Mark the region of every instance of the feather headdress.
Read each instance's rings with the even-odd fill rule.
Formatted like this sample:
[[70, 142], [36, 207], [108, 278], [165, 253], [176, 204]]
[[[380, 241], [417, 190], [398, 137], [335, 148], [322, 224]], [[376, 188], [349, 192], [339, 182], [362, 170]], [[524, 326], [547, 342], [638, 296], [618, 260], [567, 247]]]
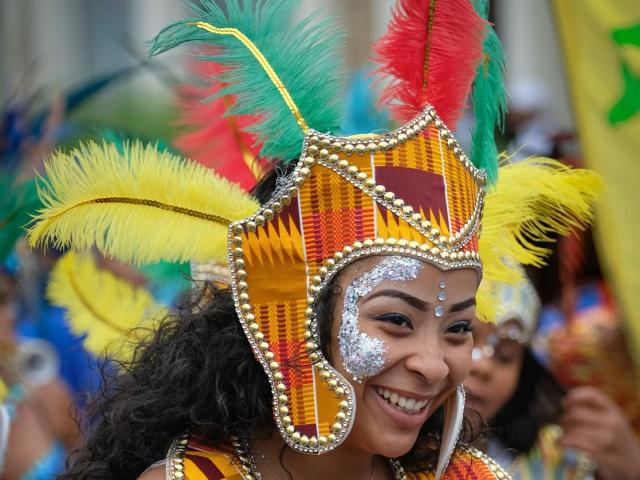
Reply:
[[128, 262], [139, 264], [161, 261], [224, 261], [227, 255], [226, 234], [229, 223], [257, 211], [258, 203], [237, 186], [220, 177], [202, 165], [184, 160], [167, 152], [158, 152], [153, 146], [136, 143], [127, 144], [122, 154], [115, 145], [88, 143], [69, 153], [58, 152], [46, 163], [48, 177], [40, 181], [39, 190], [44, 205], [29, 232], [31, 244], [36, 245], [51, 241], [57, 246], [85, 250], [95, 245], [101, 253]]
[[31, 180], [21, 182], [17, 180], [15, 176], [5, 173], [0, 175], [0, 191], [4, 192], [0, 198], [0, 263], [3, 263], [7, 257], [12, 251], [17, 240], [25, 234], [24, 228], [30, 221], [30, 214], [35, 212], [42, 206], [37, 194], [35, 182]]
[[222, 72], [223, 68], [217, 63], [201, 61], [191, 61], [190, 66], [200, 83], [185, 83], [178, 86], [178, 109], [180, 113], [179, 125], [183, 129], [174, 141], [174, 145], [189, 158], [214, 169], [217, 173], [249, 191], [263, 175], [266, 168], [265, 162], [258, 159], [259, 146], [255, 134], [245, 130], [259, 119], [254, 115], [226, 115], [227, 111], [236, 103], [236, 97], [232, 95], [216, 96], [225, 85], [214, 77]]
[[406, 122], [422, 111], [427, 104], [433, 105], [441, 118], [452, 131], [465, 106], [478, 65], [482, 58], [482, 43], [484, 38], [486, 22], [477, 14], [469, 0], [399, 0], [386, 33], [375, 45], [375, 60], [380, 66], [378, 71], [390, 79], [381, 97], [381, 102], [389, 104], [392, 112], [398, 122]]
[[521, 270], [513, 265], [543, 266], [550, 250], [543, 244], [556, 241], [557, 236], [569, 234], [574, 230], [584, 228], [591, 220], [597, 199], [602, 189], [602, 181], [599, 175], [591, 170], [573, 169], [555, 160], [539, 158], [533, 158], [500, 167], [498, 184], [486, 195], [482, 234], [480, 238], [479, 250], [483, 263], [483, 281], [478, 292], [478, 315], [485, 319], [493, 318], [493, 302], [489, 290], [483, 287], [484, 281], [514, 284], [522, 278]]
[[[483, 59], [477, 68], [475, 79], [473, 83], [471, 102], [475, 118], [475, 125], [473, 130], [470, 156], [474, 164], [486, 172], [488, 185], [492, 185], [496, 183], [498, 172], [497, 163], [498, 153], [495, 142], [495, 127], [502, 129], [507, 105], [507, 100], [504, 79], [505, 66], [504, 53], [501, 43], [493, 27], [487, 23], [485, 27], [485, 36], [483, 44]], [[488, 0], [474, 0], [474, 6], [483, 19], [488, 17]]]
[[228, 110], [227, 115], [256, 115], [261, 120], [246, 129], [256, 133], [262, 146], [260, 154], [265, 158], [286, 160], [297, 159], [302, 146], [304, 132], [310, 128], [323, 132], [335, 132], [341, 124], [340, 93], [340, 57], [335, 51], [342, 37], [339, 29], [329, 20], [313, 23], [316, 16], [308, 17], [294, 26], [293, 19], [300, 0], [259, 0], [255, 2], [232, 0], [225, 2], [225, 10], [213, 0], [203, 0], [199, 5], [189, 4], [197, 17], [173, 24], [161, 31], [151, 44], [151, 55], [158, 54], [188, 42], [204, 42], [216, 48], [215, 55], [202, 55], [202, 59], [219, 63], [224, 69], [218, 78], [227, 85], [218, 92], [217, 96], [235, 95], [237, 100]]
[[158, 320], [167, 315], [167, 309], [156, 302], [150, 294], [142, 287], [135, 287], [126, 281], [105, 270], [101, 270], [97, 268], [91, 255], [67, 252], [56, 264], [50, 275], [47, 291], [47, 298], [54, 304], [66, 309], [66, 318], [71, 329], [75, 334], [85, 336], [83, 342], [86, 349], [99, 357], [110, 356], [122, 361], [128, 361], [136, 344], [144, 339], [150, 328], [144, 328], [146, 322], [150, 322], [147, 327], [153, 326], [153, 320]]

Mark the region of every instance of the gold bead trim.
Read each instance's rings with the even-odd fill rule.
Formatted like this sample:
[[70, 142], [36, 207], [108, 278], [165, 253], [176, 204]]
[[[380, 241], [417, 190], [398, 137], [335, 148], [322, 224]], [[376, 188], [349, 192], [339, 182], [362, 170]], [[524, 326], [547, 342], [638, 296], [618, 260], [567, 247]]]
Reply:
[[[299, 166], [294, 170], [293, 183], [297, 186], [301, 185], [310, 174], [310, 167], [317, 163], [333, 171], [344, 178], [411, 225], [443, 252], [443, 258], [447, 258], [449, 253], [459, 250], [465, 245], [477, 229], [484, 203], [486, 175], [475, 167], [464, 153], [450, 131], [437, 116], [434, 109], [429, 106], [421, 115], [400, 129], [379, 137], [366, 138], [361, 137], [354, 141], [310, 131], [303, 149], [304, 167]], [[442, 235], [438, 228], [393, 193], [353, 165], [344, 157], [356, 153], [362, 154], [366, 152], [385, 151], [405, 142], [426, 130], [430, 124], [434, 125], [442, 138], [446, 140], [454, 155], [474, 178], [478, 186], [474, 210], [467, 221], [458, 232], [454, 232], [449, 236]]]
[[232, 444], [236, 451], [236, 454], [240, 464], [241, 473], [243, 480], [261, 480], [262, 477], [257, 468], [255, 459], [251, 453], [247, 442], [236, 437], [232, 437]]
[[490, 457], [476, 448], [467, 445], [463, 445], [458, 448], [468, 453], [474, 457], [480, 459], [489, 469], [495, 476], [499, 480], [511, 480], [511, 475], [505, 470], [494, 460]]
[[188, 443], [187, 435], [182, 435], [179, 439], [175, 440], [171, 445], [167, 454], [166, 461], [166, 475], [169, 480], [182, 480], [185, 478], [184, 467], [184, 456]]
[[[243, 256], [241, 233], [245, 231], [241, 223], [231, 225], [229, 232], [229, 259], [233, 281], [232, 286], [235, 305], [241, 324], [256, 357], [268, 376], [272, 390], [274, 419], [283, 438], [290, 447], [300, 452], [319, 454], [333, 449], [340, 444], [351, 429], [354, 409], [352, 387], [329, 364], [324, 358], [318, 347], [318, 337], [310, 334], [306, 345], [310, 360], [326, 385], [333, 391], [338, 403], [339, 410], [335, 417], [330, 434], [310, 437], [296, 430], [290, 415], [289, 400], [283, 374], [268, 343], [264, 340], [265, 336], [256, 320], [248, 293], [247, 273], [244, 269], [245, 264]], [[264, 209], [260, 215], [253, 216], [253, 220], [247, 221], [245, 225], [248, 230], [255, 229], [255, 225], [265, 223], [258, 218], [265, 215]], [[304, 324], [309, 333], [309, 316]], [[314, 299], [309, 297], [311, 303]]]

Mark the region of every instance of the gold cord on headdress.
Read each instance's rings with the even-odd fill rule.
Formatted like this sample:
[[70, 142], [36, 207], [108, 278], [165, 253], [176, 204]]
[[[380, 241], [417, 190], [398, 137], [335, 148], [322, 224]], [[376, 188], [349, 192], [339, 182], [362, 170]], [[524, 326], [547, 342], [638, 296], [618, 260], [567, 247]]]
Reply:
[[117, 204], [142, 205], [172, 212], [217, 223], [227, 227], [233, 221], [220, 216], [169, 204], [149, 199], [144, 199], [125, 197], [102, 197], [85, 201], [71, 206], [65, 210], [58, 213], [50, 217], [47, 221], [52, 221], [61, 216], [76, 208], [93, 204], [108, 204], [110, 203]]
[[430, 51], [430, 40], [433, 27], [433, 22], [435, 10], [435, 6], [436, 0], [429, 0], [429, 15], [427, 29], [427, 34], [425, 46], [424, 61], [423, 86], [425, 92], [427, 88]]
[[[265, 169], [260, 164], [252, 153], [242, 136], [236, 117], [230, 116], [225, 118], [231, 133], [237, 144], [241, 152], [242, 159], [245, 164], [252, 174], [256, 181], [258, 181], [265, 175]], [[228, 96], [224, 96], [222, 99], [226, 111], [233, 105]]]
[[247, 49], [252, 53], [281, 95], [284, 101], [296, 120], [303, 132], [305, 132], [310, 129], [289, 93], [284, 84], [262, 53], [258, 48], [249, 38], [236, 28], [220, 28], [203, 21], [198, 21], [189, 24], [214, 34], [221, 35], [230, 35], [234, 37], [244, 44]]

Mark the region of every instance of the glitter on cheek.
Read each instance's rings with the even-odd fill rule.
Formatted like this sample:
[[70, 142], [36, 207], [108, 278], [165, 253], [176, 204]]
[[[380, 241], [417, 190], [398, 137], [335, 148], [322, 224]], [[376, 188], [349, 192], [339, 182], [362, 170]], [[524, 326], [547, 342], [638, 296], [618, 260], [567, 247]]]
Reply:
[[345, 369], [353, 376], [355, 381], [360, 381], [364, 378], [375, 376], [383, 370], [388, 352], [388, 348], [381, 339], [371, 337], [359, 329], [358, 319], [359, 311], [357, 302], [384, 281], [401, 282], [416, 279], [422, 268], [421, 262], [416, 259], [398, 256], [390, 256], [384, 258], [371, 270], [353, 281], [347, 288], [345, 294], [342, 321], [338, 335], [339, 347]]

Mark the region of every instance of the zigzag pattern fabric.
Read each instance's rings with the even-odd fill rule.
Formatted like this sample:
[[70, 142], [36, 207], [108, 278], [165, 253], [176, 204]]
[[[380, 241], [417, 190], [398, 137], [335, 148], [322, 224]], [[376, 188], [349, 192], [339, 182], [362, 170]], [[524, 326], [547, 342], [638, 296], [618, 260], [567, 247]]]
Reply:
[[[184, 443], [184, 451], [175, 452], [175, 444], [172, 448], [173, 453], [165, 460], [170, 464], [168, 480], [242, 480], [248, 478], [251, 473], [247, 471], [249, 459], [243, 452], [222, 451], [211, 448], [202, 440], [196, 437], [189, 437]], [[455, 451], [441, 480], [491, 480], [509, 477], [503, 469], [487, 456], [475, 449], [463, 446]], [[421, 473], [415, 473], [395, 472], [397, 478], [401, 476], [406, 480], [435, 480], [433, 472]]]

